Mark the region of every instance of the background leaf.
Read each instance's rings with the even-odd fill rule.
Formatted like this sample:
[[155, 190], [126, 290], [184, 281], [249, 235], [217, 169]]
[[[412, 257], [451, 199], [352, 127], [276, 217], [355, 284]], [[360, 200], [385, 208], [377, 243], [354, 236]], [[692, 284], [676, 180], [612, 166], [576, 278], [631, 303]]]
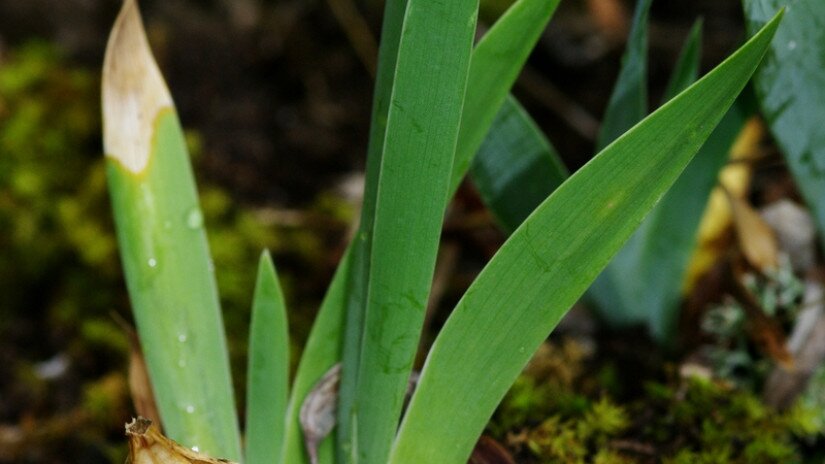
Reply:
[[697, 80], [699, 73], [699, 67], [701, 63], [702, 39], [702, 27], [703, 21], [699, 18], [693, 25], [677, 60], [664, 94], [663, 103], [672, 98]]
[[505, 232], [510, 233], [556, 188], [567, 178], [568, 172], [553, 147], [516, 99], [510, 96], [499, 111], [487, 136], [473, 161], [471, 175], [478, 192]]
[[825, 204], [822, 200], [825, 196], [825, 131], [822, 126], [825, 119], [825, 37], [825, 2], [814, 0], [743, 0], [749, 30], [752, 34], [769, 19], [772, 11], [787, 5], [786, 17], [766, 58], [756, 75], [755, 86], [762, 110], [773, 135], [784, 154], [795, 181], [813, 214], [819, 233], [820, 243], [825, 243]]
[[652, 0], [638, 0], [625, 53], [622, 59], [622, 66], [602, 121], [597, 138], [596, 147], [597, 152], [606, 146], [634, 125], [648, 114], [647, 77], [648, 18]]

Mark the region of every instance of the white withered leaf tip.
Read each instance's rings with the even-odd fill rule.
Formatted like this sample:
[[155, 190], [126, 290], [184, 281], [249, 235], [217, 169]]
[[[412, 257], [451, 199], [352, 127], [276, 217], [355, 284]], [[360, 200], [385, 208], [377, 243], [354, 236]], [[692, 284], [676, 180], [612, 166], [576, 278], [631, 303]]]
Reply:
[[104, 127], [104, 149], [106, 154], [116, 159], [131, 172], [140, 173], [146, 166], [149, 159], [155, 119], [162, 109], [173, 107], [172, 98], [158, 67], [151, 53], [136, 0], [125, 0], [116, 21], [107, 45], [102, 80], [102, 100]]

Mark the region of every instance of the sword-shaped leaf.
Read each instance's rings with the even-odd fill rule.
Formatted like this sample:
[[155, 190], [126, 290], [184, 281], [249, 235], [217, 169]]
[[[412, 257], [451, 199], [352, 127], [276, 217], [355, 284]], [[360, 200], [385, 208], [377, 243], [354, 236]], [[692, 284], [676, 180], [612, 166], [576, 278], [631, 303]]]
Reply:
[[211, 455], [240, 461], [240, 442], [221, 312], [192, 171], [182, 132], [171, 97], [149, 49], [136, 1], [126, 0], [110, 35], [104, 66], [102, 89], [104, 133], [104, 148], [107, 155], [107, 171], [121, 257], [138, 330], [164, 428], [171, 438], [189, 447], [195, 447]]
[[289, 375], [289, 349], [287, 315], [282, 291], [269, 253], [264, 252], [260, 258], [253, 302], [249, 340], [247, 382], [246, 427], [245, 431], [246, 445], [245, 464], [270, 464], [277, 457], [282, 455], [285, 439], [285, 421], [288, 395]]
[[672, 184], [704, 142], [749, 79], [768, 46], [781, 19], [781, 12], [747, 43], [713, 71], [611, 144], [547, 198], [505, 243], [467, 291], [447, 321], [431, 349], [392, 451], [390, 464], [433, 462], [449, 464], [466, 462], [476, 441], [500, 400], [539, 345], [636, 228], [645, 215]]

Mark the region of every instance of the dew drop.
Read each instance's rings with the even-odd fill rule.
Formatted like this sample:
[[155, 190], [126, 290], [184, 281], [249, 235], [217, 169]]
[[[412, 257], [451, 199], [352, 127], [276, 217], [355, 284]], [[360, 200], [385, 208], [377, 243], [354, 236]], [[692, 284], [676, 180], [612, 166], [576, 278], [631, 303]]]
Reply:
[[797, 46], [797, 42], [792, 40], [788, 42], [787, 46], [789, 50], [794, 50]]
[[183, 333], [182, 333], [178, 335], [178, 341], [181, 343], [185, 343], [187, 340], [187, 334]]
[[187, 405], [185, 408], [186, 413], [191, 414], [192, 414], [195, 412], [196, 408], [192, 405]]
[[193, 446], [192, 445], [191, 450], [195, 452], [199, 452], [199, 447], [197, 446]]
[[525, 351], [525, 347], [520, 347], [518, 351], [520, 353], [524, 353]]
[[157, 265], [157, 260], [154, 258], [149, 258], [147, 263], [150, 268], [155, 268]]
[[187, 364], [186, 360], [184, 359], [180, 359], [179, 358], [178, 365], [181, 368], [185, 368]]
[[187, 214], [186, 221], [187, 226], [191, 229], [198, 229], [202, 227], [203, 223], [203, 217], [202, 213], [199, 208], [195, 207]]

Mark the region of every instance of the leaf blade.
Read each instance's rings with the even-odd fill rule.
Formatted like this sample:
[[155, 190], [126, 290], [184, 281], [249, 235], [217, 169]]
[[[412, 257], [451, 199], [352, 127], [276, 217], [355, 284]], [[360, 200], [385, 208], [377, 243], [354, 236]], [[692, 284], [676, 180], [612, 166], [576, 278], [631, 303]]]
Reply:
[[246, 442], [245, 463], [250, 464], [271, 463], [274, 456], [281, 456], [284, 447], [285, 425], [289, 383], [289, 348], [286, 306], [275, 268], [268, 252], [264, 252], [260, 257], [252, 310], [249, 341], [249, 355], [247, 375]]
[[[460, 463], [467, 459], [476, 440], [495, 407], [530, 356], [570, 306], [626, 240], [659, 196], [677, 177], [748, 80], [762, 56], [780, 19], [780, 13], [768, 26], [711, 73], [614, 142], [552, 194], [507, 241], [462, 298], [433, 345], [391, 455], [391, 464], [423, 462]], [[520, 304], [523, 308], [516, 317], [506, 309]]]
[[193, 175], [180, 125], [170, 95], [148, 45], [136, 0], [126, 0], [111, 33], [104, 64], [102, 90], [104, 121], [104, 147], [107, 154], [107, 173], [117, 233], [129, 294], [159, 410], [167, 433], [175, 440], [213, 455], [239, 461], [241, 447], [221, 313], [214, 277], [209, 269], [210, 261]]
[[[309, 459], [306, 453], [300, 423], [300, 410], [307, 395], [321, 378], [340, 360], [343, 345], [346, 305], [346, 280], [350, 272], [352, 247], [348, 247], [333, 277], [312, 327], [295, 375], [286, 415], [286, 431], [284, 452], [280, 462], [293, 464], [308, 463]], [[319, 463], [334, 463], [333, 439], [329, 438], [322, 443], [319, 455]]]
[[785, 156], [789, 168], [802, 195], [813, 214], [819, 234], [820, 242], [825, 244], [825, 203], [821, 202], [825, 195], [825, 133], [820, 122], [825, 118], [825, 78], [822, 72], [825, 62], [825, 39], [821, 25], [825, 20], [825, 3], [807, 0], [787, 1], [763, 0], [743, 0], [748, 29], [751, 34], [767, 21], [771, 11], [788, 4], [786, 18], [777, 32], [777, 37], [768, 56], [756, 74], [755, 86], [762, 110], [772, 133]]
[[367, 152], [367, 161], [363, 203], [358, 231], [346, 254], [348, 273], [344, 276], [346, 288], [344, 331], [341, 359], [342, 367], [337, 412], [338, 424], [336, 437], [338, 460], [343, 463], [355, 461], [352, 455], [354, 447], [353, 412], [360, 366], [370, 268], [370, 259], [379, 179], [383, 157], [389, 111], [404, 17], [407, 9], [408, 0], [390, 0], [386, 2], [381, 39]]
[[[364, 463], [385, 463], [400, 415], [404, 394], [418, 342], [431, 281], [447, 197], [467, 78], [478, 4], [475, 0], [444, 2], [437, 0], [409, 0], [401, 37], [381, 165], [371, 246], [364, 330], [354, 409], [357, 428], [357, 461]], [[420, 69], [432, 69], [430, 73], [421, 74]]]
[[499, 110], [504, 103], [513, 84], [544, 29], [557, 8], [560, 0], [519, 0], [513, 4], [482, 38], [473, 51], [469, 73], [471, 77], [468, 84], [455, 158], [452, 170], [452, 181], [450, 191], [454, 192], [470, 167], [473, 159], [482, 145]]

